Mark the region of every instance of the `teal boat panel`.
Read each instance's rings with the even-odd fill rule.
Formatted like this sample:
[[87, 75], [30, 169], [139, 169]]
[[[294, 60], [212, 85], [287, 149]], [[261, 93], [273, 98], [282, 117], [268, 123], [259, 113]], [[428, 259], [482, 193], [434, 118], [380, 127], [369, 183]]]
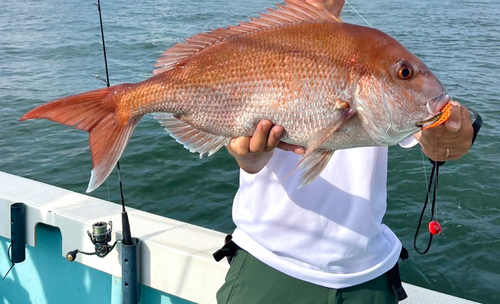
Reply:
[[[26, 246], [26, 260], [15, 265], [4, 281], [0, 282], [0, 304], [47, 304], [68, 303], [77, 304], [100, 303], [111, 303], [115, 304], [122, 303], [121, 290], [121, 278], [116, 277], [76, 262], [71, 263], [66, 260], [61, 252], [61, 245], [62, 239], [60, 230], [55, 227], [39, 223], [36, 227], [36, 247]], [[164, 293], [147, 286], [142, 285], [140, 303], [157, 304], [188, 304], [192, 302]], [[4, 256], [0, 258], [0, 269], [2, 277], [10, 267], [10, 262], [7, 256], [7, 251], [10, 245], [10, 239], [0, 237], [0, 251]]]

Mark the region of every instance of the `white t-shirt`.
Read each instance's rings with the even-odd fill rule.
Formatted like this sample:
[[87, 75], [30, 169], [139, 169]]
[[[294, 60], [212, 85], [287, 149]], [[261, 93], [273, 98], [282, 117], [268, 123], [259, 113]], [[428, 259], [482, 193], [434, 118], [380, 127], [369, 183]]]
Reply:
[[336, 151], [329, 163], [319, 177], [310, 184], [299, 189], [300, 181], [300, 172], [296, 171], [284, 179], [301, 159], [294, 153], [276, 149], [273, 156], [265, 167], [257, 174], [249, 174], [241, 170], [240, 177], [240, 187], [235, 197], [233, 207], [233, 219], [237, 227], [233, 234], [234, 242], [264, 263], [290, 276], [312, 283], [331, 288], [344, 288], [363, 283], [384, 274], [396, 264], [401, 250], [401, 243], [395, 235], [382, 221], [386, 209], [387, 147], [366, 147]]

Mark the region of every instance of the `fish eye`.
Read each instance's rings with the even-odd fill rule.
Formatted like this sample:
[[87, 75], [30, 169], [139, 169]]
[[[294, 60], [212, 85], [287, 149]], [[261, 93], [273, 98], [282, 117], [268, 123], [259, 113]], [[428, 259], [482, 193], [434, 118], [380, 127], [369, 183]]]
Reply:
[[406, 80], [412, 78], [413, 74], [414, 74], [413, 67], [409, 64], [403, 61], [400, 61], [397, 67], [397, 76], [402, 80]]

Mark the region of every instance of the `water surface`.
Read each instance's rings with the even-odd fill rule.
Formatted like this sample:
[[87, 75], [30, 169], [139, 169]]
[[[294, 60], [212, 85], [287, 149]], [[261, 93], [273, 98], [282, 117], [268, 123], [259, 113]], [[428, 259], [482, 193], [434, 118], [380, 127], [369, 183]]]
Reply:
[[[403, 280], [417, 285], [484, 303], [499, 303], [500, 251], [499, 163], [500, 103], [498, 99], [500, 50], [500, 5], [494, 0], [473, 1], [447, 0], [411, 1], [353, 0], [351, 4], [375, 27], [393, 36], [424, 60], [446, 86], [453, 98], [480, 111], [485, 122], [477, 141], [470, 153], [458, 161], [448, 163], [441, 169], [437, 216], [443, 227], [443, 233], [435, 238], [431, 251], [424, 257], [410, 249], [411, 258], [402, 265]], [[92, 1], [5, 1], [0, 12], [0, 163], [0, 170], [84, 193], [88, 182], [91, 165], [86, 133], [46, 121], [17, 122], [19, 118], [32, 107], [58, 97], [103, 87], [104, 83], [92, 76], [104, 74], [97, 10]], [[201, 160], [177, 144], [152, 117], [147, 116], [139, 124], [121, 160], [122, 175], [127, 205], [150, 212], [226, 232], [232, 231], [231, 202], [238, 185], [238, 167], [225, 151]], [[111, 83], [136, 82], [150, 77], [155, 61], [165, 49], [198, 32], [236, 23], [275, 5], [272, 0], [218, 0], [212, 1], [147, 0], [139, 2], [103, 1], [102, 5], [110, 71]], [[418, 218], [425, 196], [426, 183], [424, 171], [429, 173], [430, 167], [418, 148], [408, 150], [393, 146], [390, 150], [389, 183], [389, 207], [385, 221], [397, 234], [407, 248], [411, 248]], [[114, 172], [106, 183], [90, 195], [119, 202], [117, 176]], [[347, 5], [342, 16], [345, 21], [360, 24], [364, 23]]]

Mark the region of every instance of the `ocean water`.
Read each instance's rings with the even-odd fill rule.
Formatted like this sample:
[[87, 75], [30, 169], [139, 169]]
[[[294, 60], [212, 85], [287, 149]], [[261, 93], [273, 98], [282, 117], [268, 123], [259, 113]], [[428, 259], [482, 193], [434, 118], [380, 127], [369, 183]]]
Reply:
[[[500, 85], [500, 6], [497, 1], [433, 0], [425, 1], [397, 0], [351, 0], [351, 4], [373, 26], [391, 35], [424, 60], [445, 85], [453, 98], [477, 110], [484, 118], [484, 125], [471, 152], [458, 161], [449, 162], [441, 169], [436, 216], [443, 227], [443, 233], [435, 238], [430, 252], [422, 257], [413, 250], [413, 238], [426, 190], [426, 180], [431, 168], [419, 149], [390, 148], [388, 211], [385, 220], [410, 250], [410, 259], [401, 264], [403, 281], [483, 303], [498, 303], [500, 299], [500, 175], [500, 103], [497, 92]], [[4, 1], [0, 15], [0, 170], [83, 193], [90, 175], [91, 163], [86, 133], [47, 121], [18, 122], [19, 118], [32, 107], [58, 97], [104, 87], [104, 83], [93, 76], [105, 76], [97, 11], [93, 1]], [[121, 168], [126, 204], [132, 207], [225, 232], [232, 232], [231, 208], [232, 198], [238, 187], [238, 167], [224, 150], [201, 160], [177, 144], [151, 116], [146, 116], [139, 124], [121, 160]], [[188, 1], [172, 0], [118, 1], [104, 0], [102, 6], [111, 83], [136, 82], [151, 76], [154, 64], [162, 52], [183, 39], [202, 31], [234, 24], [276, 5], [274, 0], [245, 1], [241, 0]], [[115, 171], [105, 184], [90, 195], [119, 202], [117, 175]], [[365, 24], [347, 4], [342, 16], [346, 22]], [[422, 248], [426, 241], [425, 234], [419, 242]]]

